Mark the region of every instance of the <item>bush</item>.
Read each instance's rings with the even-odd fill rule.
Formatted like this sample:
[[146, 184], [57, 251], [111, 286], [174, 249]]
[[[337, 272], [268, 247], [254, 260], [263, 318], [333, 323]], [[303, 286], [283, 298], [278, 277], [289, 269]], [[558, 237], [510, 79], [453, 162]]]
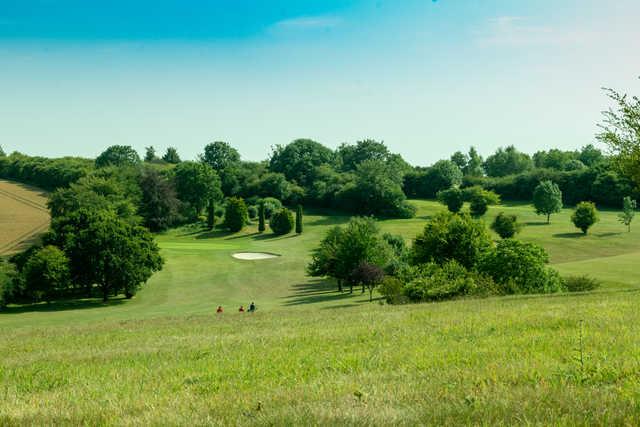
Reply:
[[0, 310], [9, 303], [14, 295], [19, 292], [19, 283], [18, 276], [15, 265], [0, 258]]
[[437, 195], [438, 200], [443, 204], [445, 204], [450, 212], [456, 213], [460, 211], [464, 203], [463, 192], [458, 188], [454, 187], [446, 190], [439, 191]]
[[219, 218], [221, 218], [224, 216], [225, 210], [223, 207], [216, 207], [214, 213], [215, 216]]
[[517, 221], [516, 215], [510, 214], [505, 214], [504, 212], [500, 212], [496, 217], [492, 223], [491, 227], [502, 239], [511, 238], [520, 231], [521, 225]]
[[445, 300], [470, 295], [486, 295], [495, 293], [495, 287], [490, 277], [469, 271], [455, 261], [450, 261], [440, 265], [432, 263], [424, 265], [419, 271], [419, 275], [407, 284], [404, 289], [404, 295], [410, 300], [416, 302]]
[[238, 232], [244, 227], [248, 220], [248, 211], [243, 199], [235, 197], [227, 199], [225, 214], [225, 226], [230, 230], [234, 232]]
[[284, 208], [272, 214], [270, 222], [270, 226], [274, 234], [281, 235], [287, 234], [292, 231], [294, 224], [294, 219], [292, 213], [288, 209]]
[[392, 304], [401, 304], [407, 302], [408, 300], [404, 295], [404, 287], [401, 281], [397, 278], [390, 276], [386, 276], [383, 280], [378, 289], [379, 293], [384, 297], [387, 303]]
[[416, 237], [413, 247], [412, 260], [414, 264], [434, 262], [438, 264], [442, 264], [448, 261], [455, 260], [463, 266], [471, 269], [478, 263], [481, 258], [492, 246], [492, 240], [483, 223], [475, 220], [467, 214], [455, 214], [444, 212], [437, 215], [428, 222], [422, 234]]
[[527, 243], [512, 239], [506, 239], [499, 242], [495, 250], [488, 252], [483, 258], [478, 267], [479, 272], [490, 275], [496, 283], [500, 286], [503, 293], [525, 294], [534, 293], [549, 293], [561, 291], [563, 287], [563, 282], [558, 273], [547, 267], [548, 255], [543, 248], [532, 243]]
[[248, 215], [251, 220], [256, 219], [258, 214], [258, 210], [256, 206], [248, 206], [247, 211], [248, 211]]
[[578, 228], [585, 234], [587, 234], [589, 228], [599, 220], [597, 211], [594, 203], [590, 202], [580, 202], [576, 207], [575, 211], [572, 215], [571, 219], [574, 225]]
[[463, 196], [465, 200], [470, 202], [470, 212], [473, 217], [479, 217], [484, 215], [487, 211], [490, 204], [496, 204], [500, 203], [500, 199], [499, 195], [492, 191], [486, 190], [479, 186], [473, 186], [463, 190]]
[[265, 214], [265, 219], [270, 219], [273, 213], [279, 210], [283, 207], [282, 203], [278, 199], [271, 197], [265, 197], [258, 202], [264, 204]]
[[583, 275], [585, 276], [570, 276], [564, 278], [565, 287], [568, 292], [582, 292], [594, 290], [601, 286], [601, 282], [589, 276]]

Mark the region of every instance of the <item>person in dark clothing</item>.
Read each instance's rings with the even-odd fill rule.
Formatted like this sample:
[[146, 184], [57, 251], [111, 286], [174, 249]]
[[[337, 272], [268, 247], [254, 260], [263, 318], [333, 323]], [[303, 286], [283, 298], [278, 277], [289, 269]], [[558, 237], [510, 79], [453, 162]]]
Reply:
[[251, 303], [248, 310], [250, 312], [255, 312], [257, 308], [256, 307], [255, 303], [253, 302], [251, 302]]

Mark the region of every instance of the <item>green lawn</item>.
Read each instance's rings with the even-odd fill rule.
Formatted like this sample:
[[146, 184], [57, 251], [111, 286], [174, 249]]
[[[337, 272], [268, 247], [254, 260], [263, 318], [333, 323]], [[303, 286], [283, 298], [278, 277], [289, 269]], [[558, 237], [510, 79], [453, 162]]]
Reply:
[[[518, 238], [543, 245], [562, 274], [588, 274], [603, 280], [603, 289], [587, 294], [491, 298], [407, 306], [370, 305], [366, 294], [338, 294], [330, 282], [305, 277], [304, 268], [311, 250], [329, 226], [346, 222], [347, 217], [317, 212], [305, 216], [305, 232], [300, 236], [259, 235], [252, 226], [240, 235], [183, 228], [158, 236], [167, 264], [132, 301], [116, 300], [105, 306], [96, 301], [11, 308], [0, 316], [0, 425], [49, 424], [400, 424], [637, 424], [640, 420], [640, 285], [634, 268], [640, 263], [640, 233], [627, 233], [613, 212], [602, 212], [600, 221], [588, 236], [580, 236], [569, 220], [570, 210], [553, 216], [549, 226], [526, 205], [512, 204], [490, 210], [487, 221], [500, 210], [516, 213], [527, 226]], [[416, 201], [419, 211], [416, 219], [381, 221], [382, 230], [401, 234], [409, 240], [422, 230], [425, 219], [444, 207], [429, 201]], [[261, 251], [282, 254], [280, 258], [246, 262], [230, 257], [236, 251]], [[253, 300], [260, 306], [257, 314], [238, 314], [236, 308]], [[581, 322], [583, 326], [583, 365], [577, 362]], [[226, 307], [223, 316], [213, 313], [217, 304]]]

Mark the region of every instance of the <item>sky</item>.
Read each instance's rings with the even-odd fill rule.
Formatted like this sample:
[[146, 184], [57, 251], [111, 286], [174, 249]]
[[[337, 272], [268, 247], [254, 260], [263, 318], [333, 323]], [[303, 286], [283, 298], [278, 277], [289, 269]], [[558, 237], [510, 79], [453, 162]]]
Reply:
[[511, 143], [527, 153], [550, 148], [575, 149], [593, 142], [602, 113], [610, 104], [601, 87], [610, 87], [633, 94], [640, 94], [640, 58], [638, 54], [640, 2], [636, 0], [597, 1], [593, 0], [540, 1], [536, 0], [235, 0], [220, 1], [184, 0], [114, 0], [98, 2], [82, 0], [0, 0], [0, 144], [6, 152], [17, 151], [32, 155], [94, 157], [111, 144], [131, 145], [141, 153], [152, 144], [160, 153], [170, 146], [177, 147], [183, 159], [194, 159], [207, 143], [220, 140], [232, 143], [246, 160], [266, 160], [275, 144], [285, 144], [297, 138], [311, 138], [331, 147], [368, 138], [381, 140], [414, 165], [427, 165], [473, 145], [485, 156]]

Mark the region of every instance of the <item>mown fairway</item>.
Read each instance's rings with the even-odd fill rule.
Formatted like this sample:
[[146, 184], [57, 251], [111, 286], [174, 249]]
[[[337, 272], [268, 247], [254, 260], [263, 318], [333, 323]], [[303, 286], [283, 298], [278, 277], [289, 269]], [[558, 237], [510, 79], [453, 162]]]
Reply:
[[[132, 302], [114, 301], [107, 306], [92, 301], [27, 308], [12, 307], [0, 316], [0, 424], [103, 423], [132, 424], [315, 424], [338, 423], [361, 424], [471, 423], [636, 424], [640, 419], [640, 297], [636, 270], [640, 257], [640, 235], [635, 231], [628, 233], [616, 219], [617, 212], [604, 212], [589, 236], [580, 236], [569, 221], [570, 210], [553, 216], [549, 226], [526, 205], [509, 205], [490, 210], [487, 221], [499, 210], [515, 212], [527, 226], [519, 237], [546, 246], [557, 269], [566, 274], [589, 274], [605, 281], [602, 289], [589, 294], [494, 298], [408, 306], [369, 304], [365, 295], [337, 294], [332, 284], [305, 277], [304, 268], [310, 252], [329, 226], [347, 221], [343, 216], [307, 215], [304, 235], [279, 237], [256, 234], [254, 226], [239, 235], [182, 228], [158, 237], [167, 263]], [[434, 202], [421, 202], [417, 219], [382, 221], [382, 229], [411, 238], [422, 229], [425, 219], [443, 207]], [[242, 262], [231, 257], [233, 252], [246, 250], [280, 253], [280, 259]], [[260, 310], [253, 315], [236, 313], [237, 306], [256, 300]], [[581, 323], [584, 335], [582, 365], [578, 360]], [[226, 307], [223, 315], [213, 314], [217, 304]]]
[[49, 223], [49, 217], [46, 205], [46, 194], [34, 188], [21, 184], [0, 180], [0, 256], [16, 252], [28, 246], [37, 235], [45, 231]]

